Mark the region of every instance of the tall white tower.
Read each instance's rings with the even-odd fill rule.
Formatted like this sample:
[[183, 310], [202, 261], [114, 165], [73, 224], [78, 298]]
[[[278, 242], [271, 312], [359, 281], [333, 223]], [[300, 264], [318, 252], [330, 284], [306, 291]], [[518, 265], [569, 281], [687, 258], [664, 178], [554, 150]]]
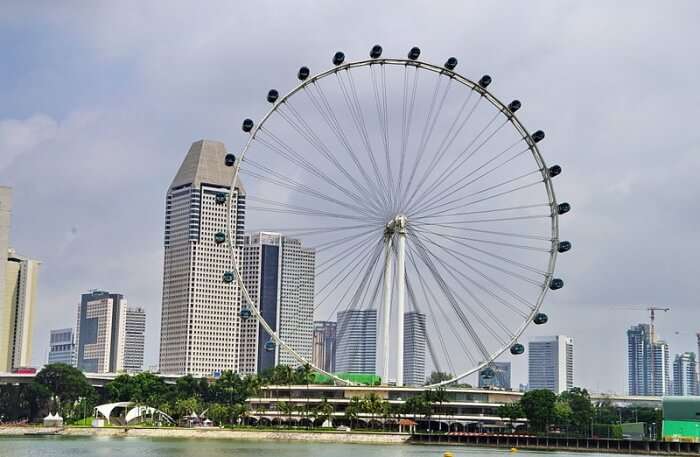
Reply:
[[220, 370], [238, 370], [240, 293], [236, 283], [223, 283], [222, 273], [234, 270], [227, 242], [217, 242], [215, 234], [227, 232], [228, 199], [232, 198], [231, 224], [236, 233], [225, 235], [236, 237], [235, 244], [241, 245], [244, 232], [245, 191], [239, 181], [231, 191], [230, 186], [234, 168], [225, 166], [226, 149], [223, 143], [209, 140], [201, 140], [192, 144], [167, 193], [164, 243], [165, 247], [160, 347], [160, 371], [169, 374], [190, 374], [207, 375]]

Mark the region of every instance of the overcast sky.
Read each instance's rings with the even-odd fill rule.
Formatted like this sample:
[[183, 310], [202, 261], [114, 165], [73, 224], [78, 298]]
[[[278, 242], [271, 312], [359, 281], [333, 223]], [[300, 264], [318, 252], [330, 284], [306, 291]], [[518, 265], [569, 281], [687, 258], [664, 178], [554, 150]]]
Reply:
[[[11, 243], [20, 253], [43, 261], [34, 336], [34, 363], [46, 361], [49, 329], [75, 325], [75, 307], [82, 292], [97, 287], [126, 294], [130, 304], [143, 306], [148, 314], [146, 366], [157, 363], [160, 319], [165, 192], [191, 142], [203, 138], [223, 140], [232, 151], [240, 148], [246, 138], [239, 128], [241, 119], [263, 115], [265, 94], [270, 87], [292, 88], [299, 65], [328, 68], [333, 51], [342, 50], [351, 58], [365, 57], [373, 44], [381, 43], [387, 55], [403, 56], [412, 45], [419, 45], [426, 60], [440, 63], [452, 54], [460, 59], [459, 71], [471, 78], [489, 72], [502, 99], [519, 98], [526, 107], [520, 117], [533, 130], [540, 127], [548, 133], [541, 149], [549, 163], [560, 163], [565, 171], [555, 184], [558, 198], [572, 202], [573, 211], [561, 220], [561, 238], [573, 240], [573, 252], [561, 257], [557, 269], [567, 286], [545, 300], [552, 324], [527, 331], [527, 335], [564, 333], [575, 338], [576, 384], [597, 391], [626, 391], [626, 328], [648, 318], [643, 308], [649, 304], [669, 306], [672, 311], [659, 317], [658, 332], [669, 341], [672, 353], [697, 350], [694, 334], [700, 330], [699, 220], [700, 172], [700, 63], [699, 4], [695, 2], [543, 2], [303, 2], [150, 2], [4, 2], [0, 9], [0, 182], [15, 188]], [[515, 361], [513, 383], [526, 382], [526, 357]]]

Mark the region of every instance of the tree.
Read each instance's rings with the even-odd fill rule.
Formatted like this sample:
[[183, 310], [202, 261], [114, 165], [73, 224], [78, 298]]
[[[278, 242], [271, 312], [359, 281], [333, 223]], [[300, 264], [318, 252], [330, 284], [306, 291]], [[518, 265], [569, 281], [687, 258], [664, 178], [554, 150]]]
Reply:
[[555, 402], [554, 408], [554, 422], [560, 427], [566, 427], [568, 431], [568, 429], [573, 417], [573, 412], [571, 406], [565, 401], [560, 399]]
[[502, 419], [507, 419], [509, 422], [512, 429], [513, 423], [524, 416], [524, 413], [519, 402], [505, 403], [498, 407], [497, 412], [498, 416]]
[[221, 425], [229, 421], [231, 417], [231, 407], [218, 403], [214, 403], [209, 406], [208, 410], [207, 415], [211, 420]]
[[542, 432], [546, 431], [548, 425], [555, 416], [555, 412], [554, 408], [557, 398], [555, 394], [548, 390], [540, 389], [526, 392], [520, 400], [521, 407], [533, 430], [537, 432]]
[[358, 396], [353, 396], [347, 406], [345, 412], [345, 416], [349, 421], [352, 427], [354, 427], [354, 421], [356, 421], [359, 415], [362, 410], [362, 401]]
[[201, 406], [199, 400], [196, 398], [193, 397], [185, 399], [177, 399], [175, 403], [174, 408], [175, 415], [181, 418], [190, 414], [195, 413], [200, 410]]
[[51, 395], [58, 397], [63, 401], [68, 401], [72, 402], [77, 401], [80, 397], [84, 397], [95, 394], [94, 389], [88, 382], [83, 373], [79, 370], [66, 364], [58, 363], [46, 365], [36, 376], [35, 382], [46, 387]]
[[571, 423], [576, 431], [581, 434], [586, 434], [591, 426], [594, 413], [594, 409], [590, 399], [590, 396], [586, 389], [576, 387], [564, 392], [560, 396], [560, 401], [567, 403], [571, 411]]
[[427, 379], [426, 384], [428, 385], [432, 384], [436, 384], [453, 378], [454, 376], [450, 373], [438, 371], [433, 371]]
[[318, 418], [322, 419], [322, 423], [324, 423], [332, 418], [333, 414], [335, 410], [333, 404], [329, 403], [325, 396], [322, 401], [318, 406], [317, 411]]

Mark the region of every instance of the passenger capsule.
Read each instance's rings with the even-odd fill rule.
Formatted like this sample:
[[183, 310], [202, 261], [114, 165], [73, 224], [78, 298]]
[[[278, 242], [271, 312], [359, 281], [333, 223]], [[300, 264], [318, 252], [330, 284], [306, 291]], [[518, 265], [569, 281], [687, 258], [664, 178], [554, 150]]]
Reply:
[[560, 215], [562, 215], [570, 211], [571, 208], [569, 203], [563, 202], [565, 203], [560, 203], [557, 207], [557, 213]]
[[370, 53], [370, 57], [374, 59], [381, 57], [383, 49], [380, 45], [374, 45], [371, 50]]
[[298, 72], [298, 79], [302, 81], [306, 80], [309, 76], [310, 75], [310, 71], [308, 67], [301, 67]]
[[512, 346], [511, 346], [510, 350], [511, 354], [515, 355], [519, 355], [524, 353], [525, 349], [524, 345], [520, 344], [521, 343], [517, 343]]
[[549, 287], [552, 290], [556, 290], [561, 289], [564, 285], [564, 283], [562, 279], [558, 278], [555, 278], [551, 280]]
[[412, 47], [409, 52], [408, 54], [408, 58], [411, 60], [415, 60], [419, 58], [421, 52], [419, 47]]
[[265, 351], [269, 352], [273, 352], [274, 351], [276, 346], [275, 342], [271, 339], [270, 338], [264, 345], [264, 347]]
[[542, 313], [538, 313], [534, 316], [533, 321], [536, 325], [540, 325], [544, 324], [548, 322], [548, 317], [546, 314]]
[[486, 88], [491, 84], [492, 80], [492, 79], [489, 75], [486, 75], [482, 76], [478, 83], [480, 87], [485, 88]]
[[225, 283], [230, 283], [234, 281], [234, 273], [232, 272], [225, 272], [222, 278]]
[[226, 194], [221, 192], [217, 192], [215, 196], [215, 200], [216, 204], [222, 204], [226, 203]]
[[279, 96], [279, 92], [277, 90], [273, 89], [272, 89], [268, 92], [267, 97], [267, 101], [270, 103], [275, 103], [277, 100]]
[[559, 165], [555, 165], [551, 167], [550, 167], [548, 171], [548, 174], [550, 178], [556, 177], [557, 176], [561, 173], [562, 169]]
[[236, 161], [235, 155], [231, 153], [227, 153], [225, 157], [225, 165], [228, 166], [233, 166], [235, 163], [235, 159]]
[[240, 311], [240, 316], [243, 320], [247, 320], [251, 318], [252, 316], [252, 311], [247, 307], [242, 307]]
[[508, 106], [508, 110], [512, 113], [514, 113], [520, 109], [521, 107], [522, 106], [520, 101], [518, 100], [513, 100]]
[[216, 244], [220, 244], [226, 241], [226, 236], [223, 232], [219, 232], [215, 234], [214, 239], [216, 243]]
[[532, 138], [535, 143], [537, 143], [544, 139], [545, 137], [545, 135], [543, 131], [542, 130], [538, 130], [532, 134]]
[[491, 379], [495, 377], [495, 372], [492, 367], [487, 367], [480, 372], [481, 377], [484, 379]]
[[245, 119], [242, 124], [242, 130], [247, 133], [248, 132], [250, 132], [253, 128], [254, 124], [253, 120], [249, 119]]
[[333, 64], [337, 66], [342, 64], [344, 62], [345, 58], [345, 57], [344, 53], [339, 51], [334, 54], [332, 62], [333, 62]]
[[457, 66], [458, 62], [457, 58], [453, 57], [451, 57], [445, 62], [444, 67], [447, 68], [449, 70], [455, 70], [453, 69]]
[[568, 251], [570, 250], [572, 246], [571, 242], [567, 241], [562, 241], [558, 243], [558, 245], [557, 249], [559, 253], [563, 253]]

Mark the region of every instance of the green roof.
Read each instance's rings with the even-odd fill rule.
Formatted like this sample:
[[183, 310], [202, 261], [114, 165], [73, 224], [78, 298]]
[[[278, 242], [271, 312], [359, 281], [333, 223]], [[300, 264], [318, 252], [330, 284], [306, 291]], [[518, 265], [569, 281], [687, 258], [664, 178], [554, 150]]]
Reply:
[[[381, 377], [375, 374], [364, 373], [360, 373], [339, 372], [334, 374], [334, 375], [355, 384], [372, 385], [381, 385]], [[315, 373], [314, 384], [333, 384], [334, 380], [330, 377], [326, 375]]]

